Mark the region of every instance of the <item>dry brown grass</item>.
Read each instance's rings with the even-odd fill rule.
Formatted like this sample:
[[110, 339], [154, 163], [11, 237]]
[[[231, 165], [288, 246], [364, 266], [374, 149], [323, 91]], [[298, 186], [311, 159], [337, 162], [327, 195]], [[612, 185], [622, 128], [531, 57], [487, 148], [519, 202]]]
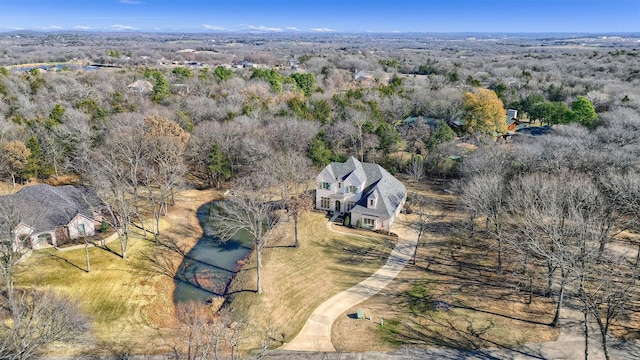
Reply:
[[[93, 321], [92, 331], [95, 342], [94, 347], [88, 348], [86, 344], [79, 348], [52, 348], [52, 355], [76, 355], [84, 351], [118, 352], [133, 349], [135, 353], [156, 353], [165, 351], [163, 335], [166, 330], [176, 325], [175, 310], [173, 300], [174, 280], [166, 276], [141, 271], [142, 258], [153, 246], [153, 241], [142, 238], [141, 233], [132, 237], [126, 261], [119, 257], [119, 244], [116, 240], [108, 245], [110, 251], [99, 248], [90, 248], [91, 272], [86, 274], [84, 249], [59, 252], [52, 249], [35, 252], [26, 263], [18, 278], [18, 285], [52, 288], [70, 294], [77, 299]], [[194, 245], [202, 234], [196, 215], [197, 208], [219, 196], [216, 192], [191, 190], [178, 193], [176, 206], [171, 207], [168, 216], [162, 219], [162, 236], [178, 238], [183, 246], [188, 249]]]
[[[446, 184], [433, 182], [424, 184], [410, 184], [410, 192], [414, 191], [428, 197], [433, 201], [434, 209], [428, 231], [419, 250], [417, 266], [407, 266], [390, 285], [377, 295], [348, 311], [334, 323], [332, 338], [336, 349], [343, 351], [362, 351], [391, 350], [401, 345], [420, 346], [440, 345], [457, 348], [471, 349], [480, 347], [511, 346], [522, 343], [552, 341], [558, 336], [558, 330], [547, 326], [553, 316], [554, 305], [553, 300], [536, 296], [530, 305], [526, 305], [527, 295], [505, 285], [509, 280], [498, 277], [493, 270], [495, 266], [494, 259], [487, 248], [467, 241], [460, 229], [466, 218], [458, 209], [455, 197], [445, 192]], [[360, 309], [364, 310], [371, 321], [351, 319], [348, 315]], [[451, 305], [450, 311], [433, 308], [436, 301], [441, 301]], [[380, 326], [380, 319], [384, 319], [384, 326]]]
[[59, 186], [73, 184], [78, 184], [78, 177], [74, 175], [64, 175], [57, 177], [51, 177], [48, 179], [43, 181], [39, 180], [31, 180], [24, 184], [16, 183], [15, 187], [10, 182], [0, 181], [0, 195], [9, 195], [14, 193], [26, 186], [28, 186], [45, 183], [54, 186]]
[[11, 186], [13, 185], [9, 182], [0, 181], [0, 195], [9, 195], [14, 193], [18, 191], [22, 188], [25, 186], [21, 184], [16, 184], [16, 186]]
[[[546, 299], [535, 298], [533, 304], [526, 306], [524, 295], [503, 286], [494, 286], [501, 282], [491, 270], [493, 264], [486, 247], [476, 246], [455, 247], [464, 240], [456, 230], [464, 220], [457, 209], [454, 197], [444, 192], [444, 184], [430, 183], [410, 186], [411, 190], [430, 196], [438, 209], [426, 238], [427, 245], [420, 248], [417, 266], [409, 266], [381, 293], [347, 312], [363, 309], [374, 321], [353, 320], [344, 315], [334, 325], [333, 338], [336, 348], [343, 351], [390, 350], [401, 344], [423, 346], [436, 344], [467, 348], [552, 340], [557, 336], [557, 331], [537, 322], [549, 322], [554, 303]], [[272, 347], [296, 335], [314, 309], [325, 300], [364, 279], [384, 264], [395, 240], [365, 231], [367, 238], [332, 234], [326, 228], [326, 219], [323, 213], [311, 212], [302, 217], [300, 227], [301, 247], [293, 249], [293, 221], [282, 223], [272, 245], [264, 254], [263, 284], [264, 294], [255, 294], [255, 265], [252, 258], [231, 284], [233, 313], [251, 320], [246, 348], [256, 348], [270, 334]], [[176, 324], [173, 296], [174, 280], [162, 275], [150, 276], [139, 271], [139, 259], [153, 246], [151, 241], [138, 238], [132, 241], [128, 260], [122, 260], [114, 253], [97, 248], [91, 249], [92, 272], [84, 272], [84, 249], [66, 252], [44, 251], [33, 254], [18, 283], [53, 288], [75, 295], [95, 321], [93, 331], [97, 343], [107, 348], [133, 348], [139, 353], [161, 352], [165, 349], [162, 334]], [[203, 235], [195, 213], [201, 205], [219, 196], [217, 192], [190, 190], [177, 195], [178, 203], [164, 220], [163, 236], [172, 237], [188, 249]], [[450, 311], [432, 311], [432, 300], [441, 300], [456, 306]], [[68, 349], [58, 349], [53, 354], [74, 354]], [[115, 253], [120, 251], [115, 241], [110, 246]], [[384, 332], [378, 324], [381, 318], [385, 319]]]
[[230, 305], [236, 313], [241, 313], [245, 318], [250, 320], [250, 336], [246, 348], [256, 348], [268, 335], [274, 339], [270, 345], [279, 346], [284, 341], [288, 341], [298, 333], [314, 309], [327, 299], [363, 280], [385, 263], [394, 241], [385, 236], [374, 234], [367, 238], [352, 236], [337, 235], [329, 232], [326, 226], [327, 219], [323, 213], [312, 212], [306, 214], [301, 218], [300, 229], [300, 248], [288, 247], [293, 244], [293, 221], [281, 224], [277, 239], [265, 253], [263, 264], [263, 294], [259, 295], [255, 293], [255, 266], [252, 258], [233, 282], [230, 291], [236, 293], [232, 296]]

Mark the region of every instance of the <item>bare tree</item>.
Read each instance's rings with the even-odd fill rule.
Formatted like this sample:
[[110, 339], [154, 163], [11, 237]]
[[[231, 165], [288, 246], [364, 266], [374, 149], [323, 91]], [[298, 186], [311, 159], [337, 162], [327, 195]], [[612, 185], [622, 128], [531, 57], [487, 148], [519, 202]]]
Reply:
[[355, 153], [355, 157], [359, 159], [360, 161], [364, 161], [365, 143], [363, 127], [370, 120], [367, 114], [361, 111], [353, 109], [348, 109], [346, 115], [348, 121], [352, 123], [356, 131], [353, 133], [353, 137], [352, 142], [354, 145]]
[[[600, 182], [603, 188], [603, 192], [607, 195], [609, 205], [616, 208], [620, 219], [624, 219], [626, 223], [625, 226], [638, 226], [640, 223], [638, 215], [640, 212], [640, 173], [634, 170], [629, 170], [625, 172], [615, 171], [612, 170], [600, 178]], [[639, 249], [636, 260], [636, 265], [640, 264], [640, 241], [637, 245]]]
[[[10, 312], [4, 311], [8, 307], [0, 305], [0, 319], [5, 319], [0, 326], [0, 358], [10, 360], [23, 360], [35, 358], [44, 347], [55, 342], [67, 342], [77, 340], [79, 336], [85, 335], [88, 329], [88, 319], [83, 313], [78, 303], [68, 296], [58, 295], [51, 291], [40, 292], [27, 290], [16, 295], [15, 304]], [[2, 299], [8, 302], [7, 298]]]
[[408, 165], [406, 171], [409, 176], [415, 181], [420, 181], [424, 178], [425, 172], [425, 164], [423, 158], [419, 155], [413, 156]]
[[173, 353], [172, 358], [176, 360], [196, 360], [219, 359], [226, 347], [225, 339], [225, 335], [228, 325], [221, 321], [221, 317], [215, 314], [206, 306], [202, 304], [191, 302], [177, 305], [176, 310], [177, 317], [180, 322], [172, 335], [173, 338], [170, 345]]
[[496, 239], [498, 247], [497, 266], [497, 273], [502, 274], [503, 242], [504, 232], [507, 225], [506, 202], [506, 198], [508, 189], [505, 183], [504, 176], [500, 173], [488, 173], [474, 176], [465, 183], [463, 190], [463, 201], [468, 210], [473, 214], [486, 216], [486, 230], [490, 235]]
[[[557, 326], [564, 299], [567, 286], [577, 274], [580, 264], [593, 253], [590, 249], [594, 242], [588, 240], [593, 234], [593, 214], [597, 204], [598, 192], [593, 182], [583, 176], [565, 173], [561, 175], [551, 176], [539, 174], [527, 175], [512, 184], [511, 215], [518, 218], [520, 231], [524, 235], [528, 249], [532, 254], [545, 260], [547, 268], [547, 293], [550, 294], [554, 283], [554, 279], [558, 278], [558, 292], [555, 314], [550, 326]], [[555, 276], [557, 270], [560, 273]]]
[[22, 209], [10, 196], [2, 196], [0, 199], [0, 278], [3, 282], [4, 293], [11, 308], [15, 308], [16, 304], [14, 300], [15, 291], [14, 286], [14, 278], [19, 266], [20, 262], [31, 248], [29, 237], [30, 230], [20, 231], [19, 226], [26, 210]]
[[[102, 147], [93, 150], [90, 155], [91, 161], [89, 172], [92, 184], [101, 200], [106, 207], [119, 238], [122, 258], [126, 258], [129, 241], [130, 227], [136, 217], [142, 221], [141, 227], [146, 234], [147, 229], [144, 224], [144, 215], [141, 211], [140, 187], [144, 184], [143, 180], [149, 181], [149, 187], [155, 180], [169, 178], [160, 186], [165, 193], [171, 189], [178, 176], [165, 176], [167, 167], [174, 165], [172, 160], [174, 156], [174, 152], [168, 151], [170, 159], [157, 154], [166, 148], [150, 146], [151, 135], [147, 136], [147, 132], [152, 132], [159, 143], [170, 135], [174, 127], [165, 128], [156, 117], [152, 117], [147, 126], [138, 116], [122, 116], [117, 118]], [[170, 163], [164, 168], [160, 169], [148, 158], [152, 153]], [[149, 168], [159, 169], [155, 174], [143, 172]], [[158, 202], [165, 203], [167, 194]]]
[[140, 178], [147, 191], [148, 200], [151, 204], [155, 226], [152, 232], [156, 239], [160, 232], [159, 220], [162, 214], [166, 215], [170, 198], [172, 203], [175, 190], [181, 183], [186, 171], [183, 161], [184, 150], [190, 136], [178, 124], [162, 117], [156, 116], [149, 116], [144, 119], [145, 127], [145, 143], [148, 148], [142, 161]]
[[410, 202], [410, 207], [413, 214], [415, 214], [415, 218], [410, 223], [410, 227], [417, 233], [418, 237], [417, 242], [411, 261], [411, 263], [415, 265], [419, 246], [420, 246], [422, 236], [426, 230], [431, 217], [430, 213], [428, 208], [430, 205], [428, 198], [422, 195], [417, 194], [412, 196]]
[[272, 154], [272, 158], [268, 161], [263, 162], [259, 170], [262, 174], [269, 174], [276, 182], [279, 188], [282, 207], [287, 209], [288, 215], [294, 218], [294, 229], [295, 247], [299, 247], [298, 230], [298, 222], [301, 215], [312, 208], [311, 198], [307, 192], [310, 179], [314, 177], [314, 172], [311, 166], [311, 161], [300, 152], [285, 152]]
[[305, 192], [295, 193], [291, 195], [285, 200], [288, 213], [294, 220], [294, 247], [299, 247], [299, 231], [298, 226], [301, 215], [310, 210], [314, 208], [314, 200], [309, 193]]
[[288, 152], [303, 153], [307, 148], [312, 139], [318, 133], [318, 124], [294, 119], [284, 118], [286, 119], [274, 119], [269, 122], [264, 129], [265, 138], [274, 150], [281, 153]]
[[[629, 306], [639, 298], [636, 286], [639, 274], [636, 266], [631, 263], [623, 256], [608, 253], [606, 257], [599, 257], [598, 263], [594, 262], [582, 267], [579, 297], [585, 308], [585, 316], [590, 314], [596, 321], [600, 333], [605, 359], [610, 359], [607, 341], [611, 325], [620, 315], [629, 310]], [[588, 342], [585, 350], [588, 355]], [[585, 324], [586, 331], [589, 326]]]
[[244, 178], [234, 191], [234, 195], [216, 206], [211, 208], [210, 219], [214, 234], [220, 237], [221, 241], [227, 241], [240, 231], [246, 231], [254, 240], [254, 246], [257, 262], [257, 293], [262, 294], [261, 277], [263, 251], [271, 238], [272, 232], [280, 220], [278, 214], [276, 214], [268, 176], [260, 176], [256, 172], [252, 178]]
[[111, 220], [110, 225], [116, 230], [120, 244], [122, 259], [126, 258], [129, 242], [130, 228], [134, 215], [137, 214], [136, 205], [136, 199], [133, 193], [130, 175], [130, 168], [127, 163], [120, 160], [115, 152], [99, 152], [97, 151], [92, 153], [93, 165], [90, 170], [91, 182], [95, 190], [97, 195], [105, 206]]

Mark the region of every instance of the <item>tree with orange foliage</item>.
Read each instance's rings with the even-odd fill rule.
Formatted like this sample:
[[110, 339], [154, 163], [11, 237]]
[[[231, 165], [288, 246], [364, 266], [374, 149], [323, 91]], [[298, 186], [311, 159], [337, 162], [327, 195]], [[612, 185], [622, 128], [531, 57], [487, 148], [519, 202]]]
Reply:
[[464, 108], [466, 112], [464, 128], [465, 132], [472, 134], [480, 132], [491, 135], [499, 135], [507, 132], [506, 119], [506, 113], [503, 104], [494, 91], [482, 88], [478, 88], [471, 92], [465, 92], [464, 97]]

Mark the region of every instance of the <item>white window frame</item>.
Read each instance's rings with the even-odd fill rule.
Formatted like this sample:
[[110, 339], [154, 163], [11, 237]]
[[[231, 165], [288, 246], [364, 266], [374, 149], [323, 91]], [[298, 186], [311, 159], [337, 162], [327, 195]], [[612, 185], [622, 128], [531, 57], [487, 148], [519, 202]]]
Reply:
[[370, 218], [363, 218], [363, 225], [366, 227], [375, 228], [375, 223], [376, 219]]
[[[320, 207], [324, 209], [329, 209], [330, 207], [330, 199], [327, 197], [321, 197], [320, 202]], [[326, 203], [326, 207], [325, 205]]]

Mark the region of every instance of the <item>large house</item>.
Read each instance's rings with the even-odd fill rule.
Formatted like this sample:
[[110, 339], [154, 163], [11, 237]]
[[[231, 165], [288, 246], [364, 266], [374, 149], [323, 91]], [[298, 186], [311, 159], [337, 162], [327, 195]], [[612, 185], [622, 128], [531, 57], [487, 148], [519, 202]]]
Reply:
[[101, 215], [95, 211], [99, 202], [93, 194], [83, 187], [66, 186], [56, 187], [44, 184], [25, 187], [12, 195], [6, 196], [5, 201], [15, 207], [16, 213], [19, 218], [19, 223], [14, 231], [16, 237], [14, 247], [19, 247], [23, 244], [29, 244], [32, 249], [36, 250], [45, 244], [56, 246], [63, 240], [94, 235], [97, 227], [101, 225], [102, 219]]
[[333, 162], [326, 166], [317, 177], [316, 202], [316, 208], [343, 215], [349, 214], [350, 223], [355, 226], [359, 225], [371, 229], [382, 229], [389, 230], [402, 208], [406, 200], [407, 190], [403, 184], [378, 164], [361, 162], [351, 156], [345, 163]]

